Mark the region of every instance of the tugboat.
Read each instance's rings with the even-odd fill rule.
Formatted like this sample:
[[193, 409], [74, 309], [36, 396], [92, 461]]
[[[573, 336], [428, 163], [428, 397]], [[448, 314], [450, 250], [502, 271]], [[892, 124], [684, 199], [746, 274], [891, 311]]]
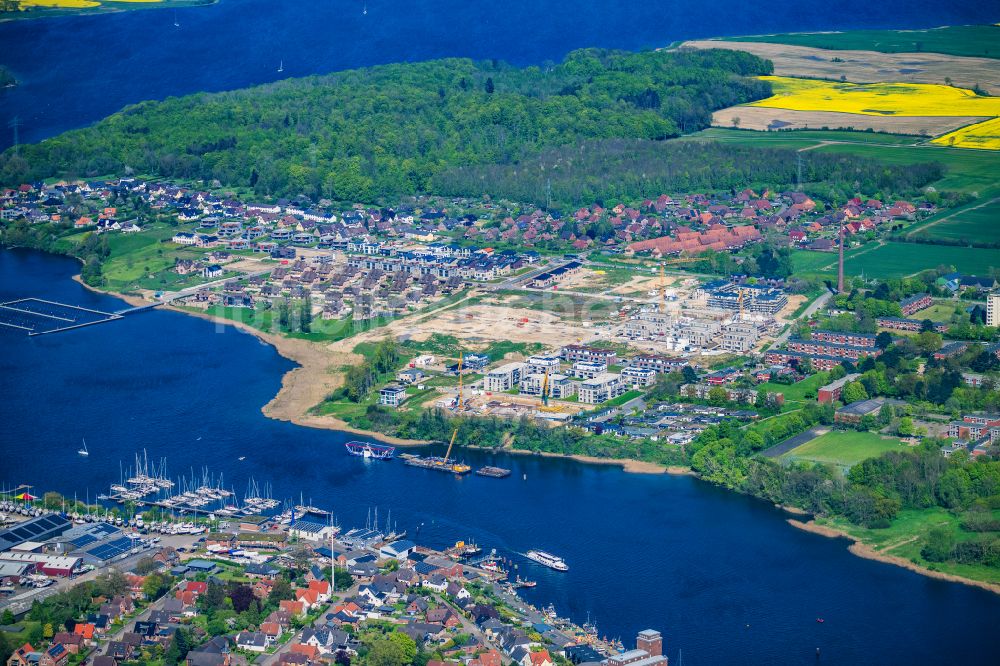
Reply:
[[395, 452], [395, 447], [356, 441], [351, 441], [344, 444], [349, 454], [367, 459], [384, 460], [391, 460]]
[[568, 570], [568, 566], [562, 558], [544, 551], [538, 550], [532, 550], [524, 555], [530, 559], [551, 569], [564, 572]]
[[518, 574], [513, 585], [514, 588], [532, 588], [536, 587], [537, 583], [536, 581], [521, 579]]

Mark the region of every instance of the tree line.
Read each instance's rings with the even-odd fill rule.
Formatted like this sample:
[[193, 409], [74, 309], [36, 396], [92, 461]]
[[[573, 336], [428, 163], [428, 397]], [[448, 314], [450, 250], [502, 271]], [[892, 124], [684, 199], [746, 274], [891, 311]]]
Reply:
[[0, 155], [0, 182], [13, 184], [53, 177], [85, 177], [131, 170], [180, 179], [217, 180], [226, 185], [252, 188], [259, 195], [295, 196], [351, 201], [367, 201], [430, 190], [437, 174], [462, 165], [513, 163], [547, 147], [575, 144], [588, 139], [630, 138], [658, 141], [707, 127], [715, 109], [763, 98], [771, 94], [770, 84], [751, 77], [772, 72], [771, 63], [746, 53], [724, 50], [634, 53], [586, 48], [570, 53], [562, 63], [549, 67], [515, 67], [502, 63], [454, 59], [387, 65], [278, 82], [239, 91], [194, 95], [132, 105], [96, 124]]
[[801, 157], [803, 165], [802, 190], [822, 200], [844, 200], [859, 193], [869, 197], [882, 192], [906, 197], [917, 194], [924, 186], [943, 177], [944, 171], [940, 164], [888, 165], [875, 159], [819, 152], [797, 153], [792, 150], [730, 145], [717, 142], [688, 140], [665, 142], [639, 137], [587, 139], [572, 145], [561, 145], [532, 154], [522, 160], [453, 166], [438, 173], [433, 180], [433, 189], [442, 195], [467, 196], [490, 196], [534, 203], [542, 207], [551, 204], [581, 205], [617, 201], [639, 200], [666, 192], [738, 191], [748, 187], [759, 190], [792, 188], [798, 182], [797, 159]]

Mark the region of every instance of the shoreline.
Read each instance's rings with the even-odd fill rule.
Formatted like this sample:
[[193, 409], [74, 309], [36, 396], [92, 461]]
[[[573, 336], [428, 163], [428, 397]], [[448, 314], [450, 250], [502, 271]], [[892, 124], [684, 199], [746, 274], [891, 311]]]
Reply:
[[[430, 440], [414, 440], [357, 428], [335, 417], [310, 414], [310, 410], [341, 384], [341, 375], [334, 368], [355, 362], [356, 354], [332, 350], [322, 344], [265, 332], [246, 323], [168, 304], [162, 309], [196, 317], [223, 326], [231, 326], [273, 347], [279, 355], [298, 365], [283, 375], [281, 387], [276, 395], [260, 409], [267, 418], [294, 423], [300, 426], [355, 434], [396, 446], [411, 447], [423, 446], [436, 443]], [[583, 463], [620, 466], [623, 472], [637, 474], [661, 474], [697, 476], [690, 468], [681, 466], [667, 466], [656, 463], [622, 458], [603, 458], [578, 454], [568, 454], [505, 448], [504, 452], [515, 455], [537, 455], [545, 457], [570, 459]], [[118, 298], [133, 306], [150, 304], [147, 299], [89, 286], [78, 273], [72, 279], [89, 290]]]
[[[211, 321], [219, 325], [232, 326], [274, 347], [278, 354], [298, 365], [283, 376], [281, 389], [273, 399], [261, 408], [262, 413], [269, 418], [287, 421], [306, 427], [335, 430], [357, 434], [390, 444], [402, 446], [420, 446], [435, 442], [410, 440], [354, 428], [340, 420], [329, 416], [321, 417], [308, 414], [308, 406], [302, 414], [296, 411], [306, 380], [324, 375], [330, 390], [339, 386], [339, 375], [329, 372], [333, 365], [331, 355], [339, 354], [345, 361], [350, 361], [355, 355], [331, 350], [316, 352], [315, 347], [323, 348], [320, 344], [266, 333], [244, 323], [184, 309], [166, 304], [165, 309]], [[805, 521], [787, 517], [786, 522], [795, 528], [828, 538], [842, 538], [851, 541], [847, 551], [856, 556], [900, 567], [930, 578], [976, 587], [1000, 595], [1000, 584], [989, 583], [929, 569], [901, 557], [881, 553], [841, 530], [817, 524], [813, 518]], [[579, 462], [595, 464], [618, 465], [627, 473], [686, 475], [698, 478], [697, 474], [689, 468], [625, 459], [599, 458], [577, 454], [563, 454], [552, 452], [538, 452], [505, 448], [504, 452], [516, 455], [536, 455], [571, 459]], [[143, 299], [98, 289], [85, 284], [78, 273], [72, 278], [87, 289], [119, 298], [131, 304], [149, 303]], [[809, 512], [795, 507], [779, 504], [774, 507], [798, 517], [810, 516]], [[327, 363], [318, 371], [303, 364], [320, 357], [327, 357]]]
[[854, 555], [862, 558], [900, 567], [921, 575], [931, 578], [976, 587], [1000, 595], [1000, 584], [966, 578], [955, 574], [932, 570], [902, 557], [883, 553], [842, 530], [818, 524], [812, 519], [805, 522], [790, 518], [785, 521], [792, 526], [803, 531], [829, 538], [850, 540], [848, 551]]

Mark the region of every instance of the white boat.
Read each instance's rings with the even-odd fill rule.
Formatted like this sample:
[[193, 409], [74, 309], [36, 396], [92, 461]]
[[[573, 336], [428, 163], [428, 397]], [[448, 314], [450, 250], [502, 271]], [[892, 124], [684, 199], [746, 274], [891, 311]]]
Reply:
[[89, 451], [87, 447], [84, 437], [82, 444], [82, 448], [78, 450], [78, 454], [81, 456], [89, 456]]
[[280, 73], [284, 71], [283, 65], [283, 61], [282, 59], [279, 63], [279, 67], [277, 71]]
[[562, 558], [544, 551], [536, 550], [532, 550], [527, 552], [525, 556], [529, 559], [557, 571], [568, 571], [568, 566]]

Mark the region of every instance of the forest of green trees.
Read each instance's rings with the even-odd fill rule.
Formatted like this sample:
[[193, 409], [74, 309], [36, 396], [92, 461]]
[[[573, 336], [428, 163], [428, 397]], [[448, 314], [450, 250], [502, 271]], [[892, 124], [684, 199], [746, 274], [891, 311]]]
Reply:
[[[662, 193], [780, 188], [791, 188], [797, 183], [797, 155], [794, 150], [749, 147], [698, 141], [655, 141], [638, 138], [593, 139], [548, 149], [520, 161], [452, 167], [439, 173], [433, 180], [435, 192], [445, 195], [475, 196], [488, 195], [545, 206], [551, 202], [575, 205], [646, 198]], [[870, 196], [915, 196], [923, 187], [945, 175], [942, 167], [935, 163], [891, 167], [879, 161], [845, 154], [815, 152], [802, 153], [802, 190], [824, 201], [844, 201], [860, 193]]]
[[751, 77], [772, 72], [771, 63], [746, 53], [723, 50], [634, 53], [588, 49], [571, 52], [558, 66], [517, 68], [503, 63], [452, 59], [382, 66], [278, 82], [240, 91], [195, 95], [133, 105], [93, 125], [0, 155], [0, 182], [11, 184], [51, 177], [83, 177], [130, 172], [156, 174], [169, 178], [217, 180], [226, 185], [251, 187], [260, 195], [299, 195], [354, 201], [373, 201], [381, 197], [429, 191], [436, 175], [458, 166], [513, 163], [549, 147], [577, 144], [588, 139], [664, 139], [708, 127], [712, 110], [769, 96], [770, 85]]

